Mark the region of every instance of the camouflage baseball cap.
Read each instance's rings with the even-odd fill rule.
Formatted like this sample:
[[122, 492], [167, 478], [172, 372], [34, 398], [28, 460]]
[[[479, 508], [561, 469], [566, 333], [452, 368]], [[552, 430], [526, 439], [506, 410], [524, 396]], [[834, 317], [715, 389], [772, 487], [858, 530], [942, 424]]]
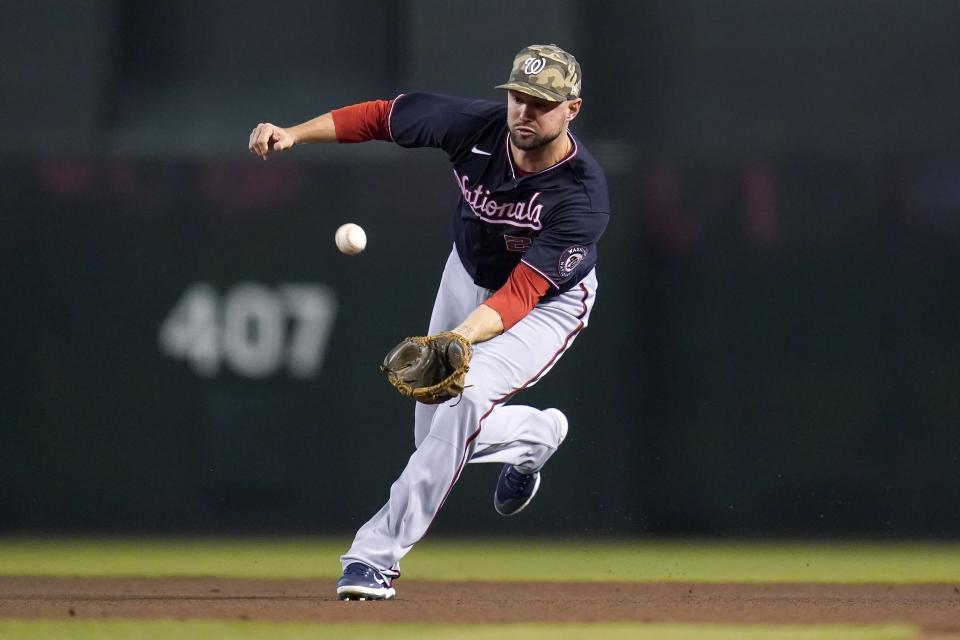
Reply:
[[581, 88], [581, 68], [575, 57], [554, 44], [547, 45], [530, 45], [519, 52], [515, 58], [508, 82], [495, 86], [498, 88], [518, 91], [541, 99], [558, 102], [580, 98]]

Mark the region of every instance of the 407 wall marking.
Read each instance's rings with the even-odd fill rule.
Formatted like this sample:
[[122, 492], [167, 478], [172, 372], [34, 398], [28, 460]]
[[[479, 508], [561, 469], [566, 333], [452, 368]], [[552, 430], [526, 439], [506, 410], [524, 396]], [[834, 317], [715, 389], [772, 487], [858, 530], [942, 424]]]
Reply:
[[295, 378], [311, 378], [321, 370], [337, 308], [336, 296], [329, 287], [314, 283], [282, 283], [272, 287], [254, 282], [237, 283], [220, 294], [214, 286], [205, 282], [197, 282], [188, 287], [161, 324], [158, 338], [161, 350], [170, 357], [187, 361], [198, 375], [209, 378], [217, 376], [225, 366], [241, 377], [260, 379], [285, 371]]

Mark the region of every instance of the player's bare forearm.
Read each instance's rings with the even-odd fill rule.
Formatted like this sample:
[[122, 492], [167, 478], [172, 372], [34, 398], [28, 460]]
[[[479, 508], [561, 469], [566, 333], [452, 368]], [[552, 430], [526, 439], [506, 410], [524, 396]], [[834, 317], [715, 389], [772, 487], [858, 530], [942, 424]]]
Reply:
[[294, 136], [295, 144], [324, 143], [328, 143], [337, 142], [336, 130], [332, 114], [328, 112], [301, 124], [289, 128], [290, 133]]
[[271, 123], [259, 123], [250, 134], [249, 150], [262, 159], [266, 160], [271, 153], [283, 151], [299, 144], [337, 142], [336, 130], [332, 114], [328, 112], [301, 124], [289, 128], [280, 127]]
[[501, 334], [504, 328], [500, 315], [490, 307], [482, 304], [472, 311], [467, 317], [453, 332], [462, 336], [472, 343], [477, 343], [489, 340]]

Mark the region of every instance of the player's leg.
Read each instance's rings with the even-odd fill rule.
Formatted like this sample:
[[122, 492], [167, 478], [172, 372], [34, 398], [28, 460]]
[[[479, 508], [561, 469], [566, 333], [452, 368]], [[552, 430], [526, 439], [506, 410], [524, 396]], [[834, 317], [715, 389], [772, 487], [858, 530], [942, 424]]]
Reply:
[[557, 410], [544, 411], [528, 406], [511, 405], [497, 407], [485, 421], [469, 463], [498, 463], [514, 465], [529, 473], [539, 471], [556, 451], [566, 435], [566, 421]]
[[[453, 329], [490, 294], [487, 290], [477, 287], [461, 262], [455, 248], [448, 257], [435, 300], [428, 330], [428, 336]], [[418, 448], [428, 433], [437, 405], [415, 403], [415, 446]]]
[[[428, 433], [411, 456], [400, 477], [391, 487], [389, 502], [359, 530], [351, 548], [341, 559], [345, 566], [352, 562], [362, 562], [378, 569], [391, 578], [398, 575], [398, 562], [426, 532], [466, 464], [475, 454], [485, 423], [499, 406], [517, 392], [534, 384], [552, 367], [586, 323], [592, 306], [596, 280], [591, 277], [576, 290], [540, 305], [510, 331], [490, 341], [477, 345], [466, 381], [468, 388], [461, 398], [435, 407]], [[517, 333], [513, 330], [525, 323], [524, 328]]]
[[[405, 551], [397, 551], [409, 547], [403, 534], [395, 530], [405, 517], [404, 513], [422, 511], [421, 503], [431, 504], [437, 500], [436, 496], [405, 492], [402, 487], [427, 485], [422, 472], [427, 471], [427, 478], [437, 458], [445, 459], [452, 454], [444, 452], [438, 454], [429, 447], [421, 451], [421, 447], [428, 434], [438, 406], [415, 403], [415, 451], [409, 460], [406, 469], [391, 489], [390, 498], [386, 505], [360, 529], [350, 550], [342, 559], [345, 570], [354, 561], [373, 567], [389, 580], [399, 575], [399, 559]], [[476, 286], [462, 264], [454, 247], [448, 257], [432, 310], [428, 334], [434, 334], [454, 328], [491, 293], [487, 290]]]
[[473, 452], [484, 420], [496, 405], [511, 394], [516, 387], [513, 375], [504, 376], [505, 369], [514, 372], [513, 367], [505, 368], [493, 358], [475, 350], [467, 378], [468, 390], [461, 398], [436, 406], [429, 432], [410, 457], [400, 476], [391, 486], [389, 500], [379, 512], [359, 530], [350, 549], [341, 559], [345, 567], [354, 562], [360, 562], [376, 568], [389, 578], [399, 574], [399, 561], [426, 532]]
[[[564, 351], [569, 348], [578, 333], [588, 322], [596, 288], [595, 274], [591, 274], [583, 282], [583, 286], [538, 306], [526, 317], [496, 340], [482, 345], [498, 354], [510, 354], [510, 358], [541, 362], [546, 358], [546, 365], [523, 386], [527, 389], [541, 379], [556, 363]], [[538, 471], [555, 451], [566, 434], [566, 419], [556, 410], [541, 410], [521, 405], [497, 406], [486, 420], [470, 463], [490, 462], [514, 465], [529, 473]], [[546, 356], [550, 348], [556, 349], [555, 355]]]
[[[497, 512], [505, 516], [515, 515], [524, 509], [533, 499], [540, 488], [542, 477], [540, 471], [565, 438], [568, 427], [566, 416], [557, 409], [538, 410], [523, 406], [498, 407], [489, 417], [479, 438], [470, 462], [497, 462], [503, 465], [497, 482], [493, 503]], [[511, 353], [523, 353], [526, 348], [535, 354], [549, 342], [542, 337], [567, 330], [571, 304], [575, 313], [579, 300], [569, 294], [537, 306], [530, 314], [503, 336], [501, 341], [491, 343], [491, 348]], [[584, 297], [579, 305], [583, 309], [578, 315], [583, 326], [588, 322], [591, 301]], [[546, 368], [524, 388], [531, 386], [544, 375], [556, 362], [556, 358], [552, 358]], [[592, 275], [583, 282], [581, 291], [586, 292], [596, 286]], [[564, 349], [568, 348], [577, 333], [569, 333], [564, 342]]]

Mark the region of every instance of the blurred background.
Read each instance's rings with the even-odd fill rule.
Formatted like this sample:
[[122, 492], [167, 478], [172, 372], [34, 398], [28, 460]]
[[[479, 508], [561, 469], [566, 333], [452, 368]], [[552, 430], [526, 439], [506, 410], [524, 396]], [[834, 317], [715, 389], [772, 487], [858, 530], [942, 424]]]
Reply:
[[[376, 365], [397, 339], [424, 331], [451, 239], [449, 218], [458, 193], [442, 151], [401, 149], [386, 143], [300, 148], [264, 163], [247, 153], [248, 132], [261, 120], [288, 126], [346, 104], [422, 89], [497, 100], [515, 52], [529, 43], [559, 43], [582, 61], [585, 104], [574, 128], [608, 172], [614, 211], [600, 249], [598, 302], [589, 327], [546, 379], [518, 400], [563, 409], [571, 419], [571, 435], [547, 468], [538, 501], [520, 518], [502, 519], [493, 512], [494, 466], [469, 467], [431, 531], [450, 534], [515, 535], [955, 538], [960, 535], [960, 105], [960, 3], [951, 1], [711, 0], [444, 2], [440, 0], [73, 2], [0, 1], [0, 112], [6, 133], [0, 149], [0, 347], [0, 533], [351, 533], [381, 506], [412, 449], [412, 406], [384, 383]], [[335, 251], [333, 231], [348, 220], [366, 227], [368, 251], [351, 259]]]

